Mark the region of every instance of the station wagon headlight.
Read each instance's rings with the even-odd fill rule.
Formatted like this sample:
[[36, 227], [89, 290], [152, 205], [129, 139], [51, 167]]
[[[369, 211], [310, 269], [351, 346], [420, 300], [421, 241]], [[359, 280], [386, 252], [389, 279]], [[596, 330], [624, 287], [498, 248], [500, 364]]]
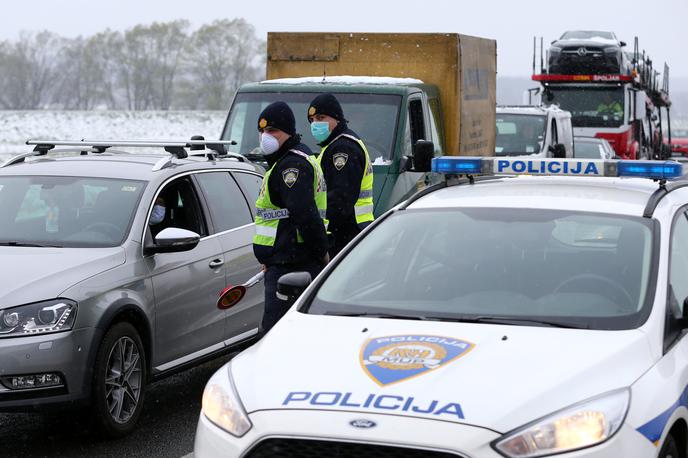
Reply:
[[546, 456], [581, 449], [599, 444], [611, 438], [620, 428], [624, 420], [629, 407], [630, 393], [628, 389], [620, 389], [576, 404], [516, 430], [493, 443], [494, 448], [506, 457], [513, 458], [530, 458]]
[[233, 383], [230, 367], [226, 370], [219, 370], [211, 377], [205, 388], [202, 399], [202, 413], [213, 423], [224, 430], [237, 437], [241, 437], [249, 431], [252, 425], [239, 398]]
[[62, 299], [56, 299], [48, 301], [8, 308], [0, 311], [0, 338], [11, 337], [18, 337], [45, 334], [66, 331], [72, 329], [76, 318], [77, 304], [73, 301]]

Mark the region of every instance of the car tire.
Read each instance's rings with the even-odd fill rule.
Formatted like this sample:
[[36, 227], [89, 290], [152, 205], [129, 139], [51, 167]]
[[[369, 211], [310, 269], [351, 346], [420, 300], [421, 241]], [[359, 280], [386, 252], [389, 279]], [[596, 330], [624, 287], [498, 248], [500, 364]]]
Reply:
[[147, 376], [146, 356], [139, 333], [130, 323], [120, 322], [111, 327], [104, 336], [97, 354], [94, 369], [92, 392], [92, 411], [95, 422], [101, 434], [110, 438], [117, 438], [129, 434], [134, 428], [140, 416], [144, 399], [145, 383]]
[[677, 444], [675, 440], [671, 434], [669, 434], [666, 439], [659, 453], [658, 458], [680, 458], [681, 456], [679, 452]]

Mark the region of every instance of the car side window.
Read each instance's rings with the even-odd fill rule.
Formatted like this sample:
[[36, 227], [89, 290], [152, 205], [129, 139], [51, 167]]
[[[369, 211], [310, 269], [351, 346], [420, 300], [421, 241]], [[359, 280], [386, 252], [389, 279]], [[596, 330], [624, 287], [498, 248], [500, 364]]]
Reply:
[[253, 221], [249, 207], [243, 194], [236, 182], [231, 176], [229, 172], [213, 172], [209, 173], [200, 173], [195, 176], [200, 186], [210, 211], [212, 221], [215, 233], [226, 231], [252, 223]]
[[253, 215], [256, 213], [256, 201], [257, 201], [262, 183], [262, 177], [254, 174], [234, 172], [233, 175], [240, 185], [243, 190], [250, 207]]
[[426, 140], [425, 125], [423, 114], [423, 109], [422, 100], [419, 99], [409, 100], [409, 115], [412, 141], [413, 146], [419, 140]]
[[149, 218], [149, 226], [154, 237], [163, 229], [170, 227], [185, 229], [196, 233], [203, 237], [208, 235], [207, 227], [204, 218], [195, 189], [189, 177], [183, 177], [171, 182], [159, 193], [155, 203], [156, 206], [163, 206], [165, 210], [160, 222], [153, 223], [157, 220], [154, 210]]
[[669, 276], [670, 286], [673, 293], [679, 310], [683, 311], [683, 302], [688, 296], [688, 220], [684, 211], [676, 220], [673, 227], [671, 241], [670, 269]]

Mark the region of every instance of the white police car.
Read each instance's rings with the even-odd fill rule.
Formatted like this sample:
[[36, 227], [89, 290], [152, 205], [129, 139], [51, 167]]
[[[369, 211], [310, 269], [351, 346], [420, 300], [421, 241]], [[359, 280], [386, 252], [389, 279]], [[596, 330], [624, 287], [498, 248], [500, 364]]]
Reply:
[[[688, 415], [688, 306], [688, 181], [670, 181], [683, 175], [679, 163], [663, 162], [499, 158], [436, 158], [432, 170], [463, 175], [426, 190], [382, 217], [359, 237], [307, 288], [295, 305], [264, 339], [215, 373], [206, 387], [195, 443], [195, 457], [364, 457], [536, 457], [560, 454], [567, 457], [685, 457]], [[297, 294], [308, 280], [298, 273], [280, 279], [279, 294]], [[513, 177], [489, 174], [569, 175]]]

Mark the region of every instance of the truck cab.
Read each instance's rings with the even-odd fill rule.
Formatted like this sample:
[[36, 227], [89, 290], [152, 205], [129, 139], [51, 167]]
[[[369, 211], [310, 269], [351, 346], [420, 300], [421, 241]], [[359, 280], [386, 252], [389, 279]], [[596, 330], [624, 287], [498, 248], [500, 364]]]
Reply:
[[221, 138], [236, 142], [229, 151], [246, 155], [251, 159], [258, 146], [257, 119], [262, 109], [275, 100], [286, 102], [296, 114], [297, 131], [316, 154], [321, 151], [310, 133], [307, 117], [308, 104], [320, 93], [333, 93], [341, 104], [350, 128], [360, 136], [368, 149], [374, 172], [373, 198], [377, 217], [431, 182], [430, 161], [436, 155], [490, 156], [494, 155], [496, 82], [496, 41], [459, 34], [269, 32], [267, 43], [266, 81], [244, 85], [236, 92]]
[[342, 77], [328, 77], [325, 82], [320, 78], [279, 78], [245, 85], [236, 94], [223, 129], [222, 139], [237, 142], [228, 150], [252, 158], [258, 153], [259, 139], [255, 122], [263, 109], [269, 104], [278, 100], [288, 103], [295, 113], [297, 131], [302, 137], [302, 142], [308, 145], [316, 155], [321, 150], [311, 135], [307, 117], [308, 104], [320, 93], [329, 92], [335, 95], [341, 104], [350, 128], [362, 138], [368, 150], [374, 173], [374, 189], [375, 215], [380, 214], [398, 202], [410, 196], [429, 179], [426, 173], [414, 171], [412, 158], [414, 146], [420, 140], [432, 143], [432, 156], [438, 156], [444, 154], [444, 145], [440, 101], [438, 87], [408, 78]]
[[568, 158], [573, 157], [573, 130], [571, 122], [571, 113], [554, 106], [497, 106], [496, 113], [496, 133], [495, 156], [518, 156], [527, 155], [539, 157], [545, 157]]

